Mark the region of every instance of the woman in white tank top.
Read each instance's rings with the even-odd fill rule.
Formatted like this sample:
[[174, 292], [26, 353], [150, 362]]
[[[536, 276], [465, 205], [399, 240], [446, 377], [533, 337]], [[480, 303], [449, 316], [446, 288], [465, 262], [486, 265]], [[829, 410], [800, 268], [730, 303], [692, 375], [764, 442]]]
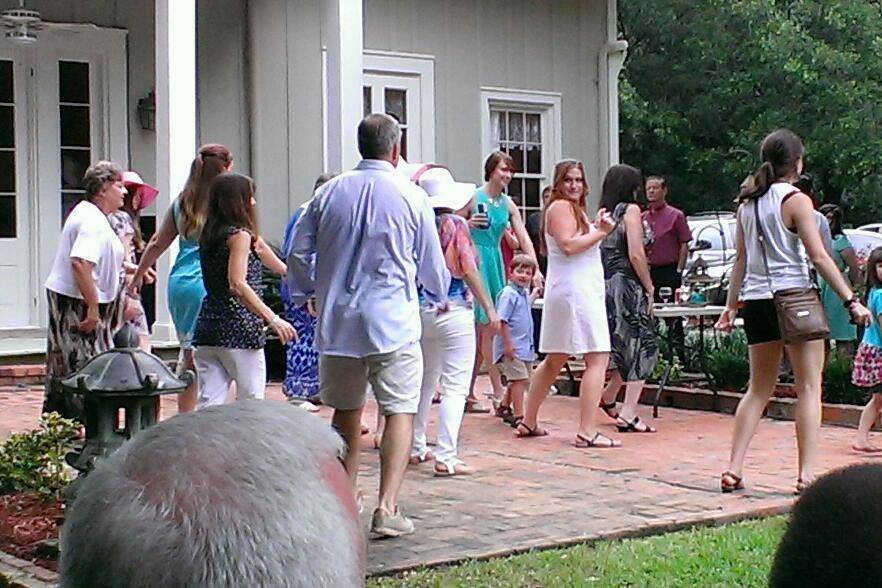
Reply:
[[[762, 166], [742, 184], [738, 199], [736, 258], [731, 274], [726, 308], [715, 325], [720, 330], [731, 331], [740, 306], [748, 342], [750, 373], [749, 386], [737, 409], [729, 467], [721, 476], [721, 490], [727, 492], [743, 489], [742, 470], [746, 451], [777, 382], [779, 364], [784, 347], [772, 298], [776, 291], [810, 287], [808, 268], [809, 260], [845, 302], [854, 320], [866, 324], [871, 318], [869, 311], [856, 299], [826, 251], [816, 224], [812, 200], [793, 186], [803, 168], [803, 144], [790, 130], [780, 129], [767, 136], [761, 146]], [[797, 494], [814, 479], [821, 417], [821, 391], [824, 350], [823, 339], [785, 345], [794, 370], [797, 397], [796, 422], [798, 454]], [[758, 234], [760, 227], [764, 236], [768, 268], [767, 276]]]

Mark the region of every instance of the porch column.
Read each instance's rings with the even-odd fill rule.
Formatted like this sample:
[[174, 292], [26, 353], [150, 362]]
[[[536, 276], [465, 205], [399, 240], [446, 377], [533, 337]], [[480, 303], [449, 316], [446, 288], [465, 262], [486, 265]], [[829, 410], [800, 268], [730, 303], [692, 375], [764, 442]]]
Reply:
[[[167, 210], [182, 188], [189, 174], [189, 168], [195, 153], [197, 121], [196, 102], [196, 0], [155, 0], [156, 20], [155, 56], [156, 74], [156, 175], [159, 194], [157, 201], [157, 222], [161, 222]], [[167, 290], [168, 277], [178, 250], [176, 241], [157, 263], [156, 311], [153, 338], [157, 342], [176, 342], [175, 330], [168, 311]]]
[[599, 99], [600, 99], [599, 120], [601, 171], [601, 175], [611, 166], [619, 163], [619, 132], [618, 79], [626, 57], [628, 45], [626, 41], [618, 39], [617, 24], [617, 5], [616, 0], [607, 0], [606, 18], [607, 22], [607, 38], [600, 51], [598, 65]]
[[360, 158], [358, 153], [356, 129], [363, 115], [362, 97], [363, 75], [363, 40], [362, 19], [363, 11], [362, 0], [325, 0], [327, 40], [327, 117], [328, 140], [326, 169], [343, 171], [353, 168]]

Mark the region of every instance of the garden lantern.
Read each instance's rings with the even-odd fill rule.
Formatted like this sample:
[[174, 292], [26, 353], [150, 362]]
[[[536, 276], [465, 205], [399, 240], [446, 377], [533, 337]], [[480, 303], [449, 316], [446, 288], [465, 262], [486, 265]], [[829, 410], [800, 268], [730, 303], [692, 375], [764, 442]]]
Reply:
[[702, 305], [707, 304], [707, 299], [705, 295], [705, 291], [709, 286], [718, 281], [708, 275], [708, 264], [700, 255], [694, 263], [688, 273], [684, 277], [683, 281], [689, 287], [691, 292], [688, 303], [694, 305]]
[[[120, 330], [114, 338], [115, 347], [94, 357], [82, 368], [60, 382], [65, 391], [83, 395], [86, 438], [82, 451], [69, 453], [66, 457], [67, 462], [82, 473], [88, 473], [94, 466], [96, 459], [105, 457], [117, 449], [127, 440], [143, 429], [156, 424], [159, 414], [159, 395], [183, 391], [196, 378], [192, 371], [188, 371], [179, 378], [174, 375], [159, 357], [137, 348], [137, 333], [128, 325]], [[125, 417], [120, 419], [121, 410]]]

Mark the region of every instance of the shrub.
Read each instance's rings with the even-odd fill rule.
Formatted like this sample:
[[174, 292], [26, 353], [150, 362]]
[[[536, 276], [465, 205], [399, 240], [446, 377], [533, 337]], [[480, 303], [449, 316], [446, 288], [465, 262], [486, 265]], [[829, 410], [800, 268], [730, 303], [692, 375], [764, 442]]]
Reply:
[[71, 481], [64, 464], [64, 457], [79, 426], [73, 420], [60, 417], [56, 412], [43, 414], [38, 428], [31, 431], [13, 434], [0, 446], [0, 494], [27, 491], [34, 492], [45, 499], [58, 498], [61, 490]]
[[718, 388], [740, 390], [747, 384], [749, 377], [749, 363], [746, 337], [743, 331], [735, 330], [731, 334], [725, 335], [719, 334], [709, 339], [705, 348], [707, 374]]
[[668, 384], [681, 378], [682, 372], [682, 368], [677, 356], [674, 357], [672, 362], [670, 362], [665, 358], [660, 356], [657, 361], [651, 375], [650, 374], [649, 381], [652, 382], [657, 383], [661, 381], [666, 369], [670, 366], [671, 367], [667, 383]]
[[823, 393], [824, 401], [831, 403], [861, 405], [865, 403], [867, 399], [866, 393], [851, 383], [852, 359], [834, 348], [830, 352], [824, 372], [823, 385]]

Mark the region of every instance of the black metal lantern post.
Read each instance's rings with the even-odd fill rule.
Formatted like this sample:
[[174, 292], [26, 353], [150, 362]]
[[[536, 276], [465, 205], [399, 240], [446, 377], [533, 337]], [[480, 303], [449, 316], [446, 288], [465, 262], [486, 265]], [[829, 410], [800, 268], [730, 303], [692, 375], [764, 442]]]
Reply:
[[[183, 391], [196, 377], [189, 369], [180, 379], [156, 356], [137, 348], [137, 334], [127, 325], [114, 338], [115, 348], [95, 356], [82, 368], [61, 382], [64, 391], [83, 395], [86, 438], [82, 450], [68, 453], [66, 461], [83, 474], [87, 474], [94, 466], [96, 460], [107, 456], [117, 449], [127, 440], [142, 430], [155, 424], [159, 415], [158, 396]], [[118, 427], [120, 411], [124, 412], [124, 419]]]
[[156, 126], [155, 122], [156, 110], [155, 92], [151, 90], [146, 97], [139, 99], [137, 106], [137, 112], [140, 128], [146, 131], [155, 131]]

